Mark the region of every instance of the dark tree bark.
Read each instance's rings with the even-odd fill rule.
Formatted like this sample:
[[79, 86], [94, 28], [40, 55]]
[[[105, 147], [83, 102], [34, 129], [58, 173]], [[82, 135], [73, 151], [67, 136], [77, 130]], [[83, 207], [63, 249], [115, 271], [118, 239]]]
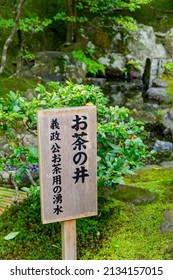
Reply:
[[[76, 22], [71, 22], [67, 20], [67, 31], [66, 42], [70, 43], [74, 43], [76, 40]], [[77, 0], [66, 0], [66, 13], [67, 17], [71, 18], [70, 17], [72, 16], [76, 18], [77, 16], [77, 7], [76, 9], [77, 4]]]
[[1, 74], [3, 73], [6, 66], [7, 55], [7, 51], [9, 46], [12, 42], [15, 34], [17, 32], [20, 18], [21, 13], [23, 6], [26, 1], [27, 0], [20, 0], [20, 1], [17, 7], [15, 20], [15, 24], [11, 31], [11, 32], [5, 43], [3, 47], [1, 62], [0, 73]]

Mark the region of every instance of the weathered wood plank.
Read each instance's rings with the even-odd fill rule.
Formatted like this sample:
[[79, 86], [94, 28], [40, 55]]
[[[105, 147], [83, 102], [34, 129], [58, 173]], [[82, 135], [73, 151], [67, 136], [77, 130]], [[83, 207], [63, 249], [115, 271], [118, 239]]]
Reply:
[[77, 258], [76, 238], [76, 220], [72, 220], [68, 221], [65, 221], [61, 223], [62, 241], [62, 259], [65, 260], [76, 260]]
[[96, 215], [97, 213], [97, 194], [96, 149], [96, 106], [85, 106], [83, 107], [79, 107], [56, 109], [52, 109], [39, 111], [37, 115], [38, 121], [39, 159], [40, 180], [41, 190], [41, 199], [42, 223], [48, 223], [60, 221], [71, 220], [78, 218]]

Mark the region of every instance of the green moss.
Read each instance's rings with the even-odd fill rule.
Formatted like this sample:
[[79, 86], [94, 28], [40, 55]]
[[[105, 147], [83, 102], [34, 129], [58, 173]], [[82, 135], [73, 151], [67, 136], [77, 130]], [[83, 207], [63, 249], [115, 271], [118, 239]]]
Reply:
[[0, 81], [0, 97], [2, 97], [6, 95], [10, 90], [13, 91], [17, 91], [24, 92], [29, 88], [34, 89], [36, 87], [37, 83], [37, 81], [35, 80], [30, 80], [22, 78], [23, 79], [14, 77], [12, 78], [1, 78]]
[[163, 210], [168, 208], [171, 204], [166, 204], [164, 205], [160, 203], [153, 203], [149, 205], [134, 207], [134, 205], [130, 205], [126, 208], [126, 212], [122, 215], [121, 219], [121, 223], [113, 230], [112, 236], [105, 244], [98, 254], [93, 257], [95, 259], [107, 259], [111, 260], [118, 259], [118, 260], [129, 259], [135, 260], [142, 259], [147, 259], [151, 260], [158, 259], [172, 259], [173, 253], [172, 251], [171, 255], [168, 251], [170, 247], [171, 243], [171, 234], [166, 234], [164, 235], [160, 233], [160, 224], [162, 221], [162, 216]]
[[[173, 258], [172, 233], [161, 233], [160, 228], [164, 218], [163, 214], [164, 210], [172, 209], [173, 191], [173, 168], [154, 168], [148, 169], [143, 169], [132, 176], [127, 176], [124, 183], [141, 188], [147, 189], [158, 194], [157, 200], [140, 205], [121, 201], [114, 196], [109, 196], [103, 191], [99, 192], [99, 199], [98, 216], [94, 217], [77, 220], [77, 237], [78, 259], [91, 259], [120, 260], [127, 259], [136, 260], [140, 259], [155, 260], [167, 260]], [[41, 224], [39, 195], [36, 197], [30, 197], [21, 204], [19, 208], [13, 206], [0, 217], [0, 259], [61, 259], [61, 234], [60, 223], [44, 225]], [[21, 231], [15, 239], [8, 241], [3, 239], [10, 231]]]
[[171, 93], [169, 94], [173, 93], [173, 73], [167, 73], [169, 74], [164, 74], [162, 78], [162, 79], [168, 83], [167, 92], [167, 93]]
[[173, 169], [171, 166], [170, 168], [158, 167], [156, 167], [158, 166], [150, 168], [144, 169], [141, 171], [136, 172], [135, 175], [126, 177], [125, 183], [131, 185], [147, 189], [160, 195], [160, 199], [168, 196], [173, 186]]
[[144, 169], [136, 174], [135, 176], [130, 176], [126, 177], [125, 183], [131, 185], [141, 188], [144, 188], [157, 193], [159, 198], [151, 203], [148, 203], [144, 205], [137, 205], [124, 203], [124, 207], [120, 213], [119, 217], [115, 220], [111, 216], [109, 223], [109, 239], [104, 244], [97, 254], [89, 253], [85, 256], [89, 259], [102, 259], [111, 260], [118, 259], [116, 260], [131, 259], [131, 260], [146, 259], [152, 260], [159, 259], [163, 259], [165, 260], [172, 259], [173, 255], [173, 248], [171, 244], [172, 237], [172, 233], [161, 234], [160, 227], [163, 220], [163, 214], [164, 210], [172, 208], [171, 197], [170, 195], [173, 190], [173, 168], [153, 168], [151, 169]]
[[[18, 207], [12, 206], [9, 210], [4, 212], [4, 214], [0, 216], [0, 241], [1, 245], [0, 250], [0, 259], [45, 259], [45, 255], [47, 259], [60, 258], [61, 254], [60, 249], [59, 251], [52, 246], [57, 243], [60, 238], [60, 233], [61, 231], [59, 222], [52, 225], [41, 225], [41, 223], [39, 197], [35, 198], [29, 197]], [[21, 231], [16, 238], [9, 241], [4, 240], [4, 236], [9, 233], [15, 231]]]

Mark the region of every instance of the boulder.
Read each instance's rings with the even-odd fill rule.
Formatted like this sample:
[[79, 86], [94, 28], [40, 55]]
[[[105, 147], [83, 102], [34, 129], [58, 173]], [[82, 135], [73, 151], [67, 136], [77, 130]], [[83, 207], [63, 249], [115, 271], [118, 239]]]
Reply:
[[[167, 59], [167, 52], [162, 44], [158, 44], [155, 33], [153, 27], [144, 25], [139, 23], [137, 30], [133, 31], [124, 32], [116, 29], [112, 37], [111, 46], [110, 50], [106, 51], [104, 55], [100, 55], [99, 62], [105, 65], [109, 69], [108, 73], [112, 74], [116, 76], [126, 75], [125, 71], [127, 71], [127, 75], [133, 78], [142, 78], [144, 71], [147, 58], [152, 59], [156, 59], [152, 68], [154, 67], [154, 72], [156, 72], [159, 66], [159, 72], [162, 65], [163, 64], [158, 61]], [[156, 78], [156, 75], [153, 76]]]
[[173, 55], [173, 28], [171, 28], [166, 34], [164, 41], [165, 48], [170, 56], [172, 57]]
[[166, 90], [167, 89], [163, 88], [152, 87], [148, 89], [146, 93], [146, 98], [150, 100], [156, 101], [159, 104], [163, 103], [167, 98], [166, 91]]
[[[154, 86], [154, 81], [159, 78], [161, 78], [164, 72], [164, 64], [172, 61], [171, 59], [163, 58], [147, 58], [146, 61], [143, 76], [143, 81], [147, 88]], [[161, 87], [165, 87], [165, 85]]]
[[38, 147], [38, 140], [36, 135], [36, 131], [35, 134], [35, 135], [29, 133], [21, 134], [17, 134], [16, 137], [18, 140], [22, 142], [24, 146], [29, 147], [27, 146]]
[[143, 98], [142, 96], [142, 92], [136, 92], [138, 93], [134, 93], [130, 95], [126, 95], [125, 99], [125, 103], [124, 105], [128, 108], [132, 110], [132, 109], [141, 110], [143, 108], [144, 104]]
[[107, 79], [105, 78], [96, 78], [90, 77], [86, 79], [87, 84], [92, 85], [92, 84], [96, 86], [101, 87], [105, 85], [107, 81]]
[[157, 140], [154, 145], [153, 150], [158, 151], [156, 152], [160, 152], [164, 150], [173, 150], [173, 143], [166, 141]]
[[157, 78], [153, 80], [153, 87], [166, 88], [167, 88], [169, 84], [165, 81], [161, 79]]
[[164, 220], [160, 227], [162, 233], [166, 233], [171, 231], [172, 233], [173, 229], [173, 209], [168, 209], [170, 210], [165, 210], [164, 213]]
[[139, 23], [138, 30], [129, 32], [125, 39], [128, 52], [138, 59], [142, 63], [144, 68], [145, 64], [146, 58], [167, 58], [167, 54], [165, 49], [162, 44], [157, 44], [156, 37], [155, 33], [154, 32], [153, 27], [144, 25]]
[[110, 95], [111, 106], [116, 106], [116, 105], [120, 106], [124, 104], [124, 94], [123, 96], [122, 92], [116, 92], [118, 93], [114, 93]]
[[124, 68], [125, 68], [126, 61], [123, 55], [116, 53], [109, 53], [108, 51], [107, 55], [105, 52], [105, 55], [100, 57], [98, 60], [99, 63], [103, 64], [106, 68], [106, 74], [110, 76], [114, 76], [116, 77], [123, 76], [124, 72]]
[[163, 117], [162, 122], [163, 126], [164, 126], [166, 131], [171, 131], [172, 134], [173, 128], [173, 110], [169, 110]]
[[116, 187], [116, 191], [114, 192], [114, 196], [116, 199], [135, 204], [142, 204], [151, 202], [157, 199], [158, 197], [159, 196], [155, 193], [151, 192], [148, 190], [129, 185], [119, 185]]
[[70, 79], [79, 84], [83, 82], [85, 78], [87, 70], [85, 63], [80, 62], [76, 59], [75, 59], [71, 53], [58, 52], [54, 51], [44, 51], [36, 54], [35, 63], [32, 69], [33, 74], [37, 76], [41, 76], [44, 81], [64, 81]]

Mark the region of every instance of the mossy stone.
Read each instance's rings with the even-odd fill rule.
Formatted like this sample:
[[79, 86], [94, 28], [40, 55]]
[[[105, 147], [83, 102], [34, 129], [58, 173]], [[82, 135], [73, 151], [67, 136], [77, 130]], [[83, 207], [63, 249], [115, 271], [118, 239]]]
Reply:
[[170, 210], [165, 210], [164, 213], [164, 220], [162, 224], [161, 225], [161, 231], [162, 233], [166, 233], [170, 231], [173, 231], [173, 209], [168, 209]]
[[157, 199], [158, 195], [148, 190], [140, 188], [134, 186], [126, 185], [118, 185], [114, 194], [114, 197], [119, 200], [125, 201], [126, 202], [130, 202], [136, 204], [140, 204], [155, 201], [153, 200]]

